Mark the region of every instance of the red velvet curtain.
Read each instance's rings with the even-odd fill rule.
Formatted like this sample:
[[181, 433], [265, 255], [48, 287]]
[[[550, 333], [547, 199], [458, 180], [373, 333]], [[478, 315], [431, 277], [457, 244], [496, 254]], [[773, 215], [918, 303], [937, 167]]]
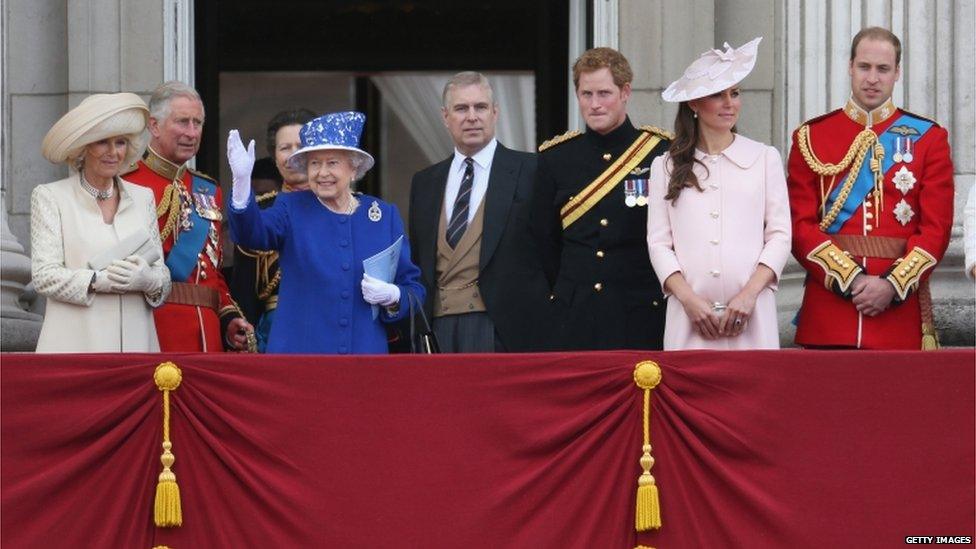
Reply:
[[[466, 355], [355, 357], [206, 355], [4, 355], [0, 364], [0, 523], [3, 547], [127, 547], [138, 548], [341, 547], [632, 548], [638, 544], [664, 548], [745, 547], [894, 547], [913, 535], [973, 535], [976, 518], [976, 371], [972, 349], [935, 352], [626, 352], [519, 355]], [[664, 527], [649, 533], [634, 533], [634, 512], [641, 443], [641, 393], [632, 380], [634, 364], [650, 358], [662, 365], [663, 382], [653, 393], [651, 435]], [[173, 393], [171, 437], [185, 524], [164, 530], [153, 526], [153, 501], [161, 451], [161, 395], [151, 380], [155, 366], [170, 359], [183, 370], [183, 384]]]

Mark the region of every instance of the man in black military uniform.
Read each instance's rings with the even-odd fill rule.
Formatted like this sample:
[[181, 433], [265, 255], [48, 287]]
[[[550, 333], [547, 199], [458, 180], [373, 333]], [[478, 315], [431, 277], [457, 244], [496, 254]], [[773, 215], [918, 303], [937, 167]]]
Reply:
[[555, 320], [554, 347], [561, 349], [661, 349], [666, 308], [661, 287], [649, 260], [646, 238], [648, 187], [651, 161], [668, 149], [670, 134], [655, 127], [634, 127], [625, 111], [631, 92], [632, 71], [625, 57], [611, 48], [597, 48], [586, 51], [573, 65], [573, 76], [580, 112], [586, 124], [586, 132], [572, 131], [541, 144], [534, 206], [534, 226], [544, 246], [543, 258], [552, 290], [552, 307]]

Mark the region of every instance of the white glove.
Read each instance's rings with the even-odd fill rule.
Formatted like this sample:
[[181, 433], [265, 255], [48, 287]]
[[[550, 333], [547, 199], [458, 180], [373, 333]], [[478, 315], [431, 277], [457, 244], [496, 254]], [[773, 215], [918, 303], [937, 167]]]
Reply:
[[160, 289], [161, 283], [158, 278], [153, 276], [152, 269], [148, 262], [141, 255], [132, 255], [123, 260], [116, 260], [106, 269], [109, 278], [113, 283], [113, 290], [121, 292], [141, 292], [152, 294]]
[[92, 288], [95, 293], [123, 293], [116, 288], [115, 284], [109, 277], [107, 269], [103, 269], [96, 272], [94, 280], [92, 283]]
[[398, 303], [400, 299], [400, 288], [394, 284], [384, 282], [364, 274], [361, 286], [364, 300], [371, 305], [379, 305], [385, 307], [389, 307]]
[[232, 196], [232, 204], [235, 209], [245, 209], [251, 193], [251, 176], [255, 160], [255, 141], [251, 140], [246, 151], [237, 129], [229, 131], [227, 146], [227, 158], [233, 175]]

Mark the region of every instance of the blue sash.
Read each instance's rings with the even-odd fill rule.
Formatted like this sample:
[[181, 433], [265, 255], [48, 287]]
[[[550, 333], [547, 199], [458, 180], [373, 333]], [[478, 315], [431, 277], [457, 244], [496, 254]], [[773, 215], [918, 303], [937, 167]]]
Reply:
[[[853, 187], [836, 219], [825, 231], [830, 234], [836, 234], [847, 220], [851, 218], [874, 187], [874, 176], [870, 168], [870, 158], [866, 158], [856, 176]], [[885, 151], [885, 155], [882, 165], [882, 172], [887, 178], [887, 173], [895, 163], [893, 159], [896, 138], [902, 135], [891, 132], [891, 128], [911, 128], [918, 133], [906, 137], [912, 140], [913, 145], [935, 124], [904, 113], [884, 132], [878, 138]], [[832, 206], [850, 174], [849, 172], [844, 180], [832, 190], [825, 205], [825, 211], [830, 211]]]
[[182, 232], [167, 256], [165, 262], [171, 273], [171, 279], [180, 282], [187, 281], [197, 264], [197, 258], [207, 240], [211, 221], [203, 218], [197, 212], [194, 194], [216, 195], [216, 186], [206, 180], [195, 175], [191, 174], [192, 179], [191, 192], [191, 203], [189, 207], [189, 216], [192, 226], [188, 231]]

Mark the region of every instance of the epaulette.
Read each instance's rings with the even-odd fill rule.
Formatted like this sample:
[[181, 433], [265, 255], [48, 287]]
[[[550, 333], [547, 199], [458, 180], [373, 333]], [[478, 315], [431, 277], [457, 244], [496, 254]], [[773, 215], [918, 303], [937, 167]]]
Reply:
[[554, 146], [572, 139], [584, 133], [579, 130], [571, 130], [554, 137], [544, 142], [538, 147], [538, 151], [542, 152]]
[[642, 125], [640, 129], [657, 135], [666, 139], [671, 140], [675, 139], [673, 133], [655, 126], [647, 125]]
[[942, 127], [938, 122], [928, 117], [923, 116], [910, 111], [904, 110], [905, 109], [900, 109], [903, 113], [922, 120], [930, 122], [936, 126]]
[[138, 160], [136, 160], [122, 170], [119, 174], [119, 176], [124, 176], [131, 173], [136, 171], [138, 168]]
[[219, 184], [216, 179], [206, 174], [195, 169], [187, 169], [191, 174], [207, 181], [213, 184], [219, 188]]
[[259, 204], [275, 198], [279, 194], [277, 190], [273, 190], [266, 193], [256, 196], [255, 200]]
[[802, 123], [794, 129], [793, 134], [802, 126], [809, 125], [834, 115], [839, 112], [843, 115], [843, 109], [834, 109], [834, 110], [821, 115], [810, 119]]

